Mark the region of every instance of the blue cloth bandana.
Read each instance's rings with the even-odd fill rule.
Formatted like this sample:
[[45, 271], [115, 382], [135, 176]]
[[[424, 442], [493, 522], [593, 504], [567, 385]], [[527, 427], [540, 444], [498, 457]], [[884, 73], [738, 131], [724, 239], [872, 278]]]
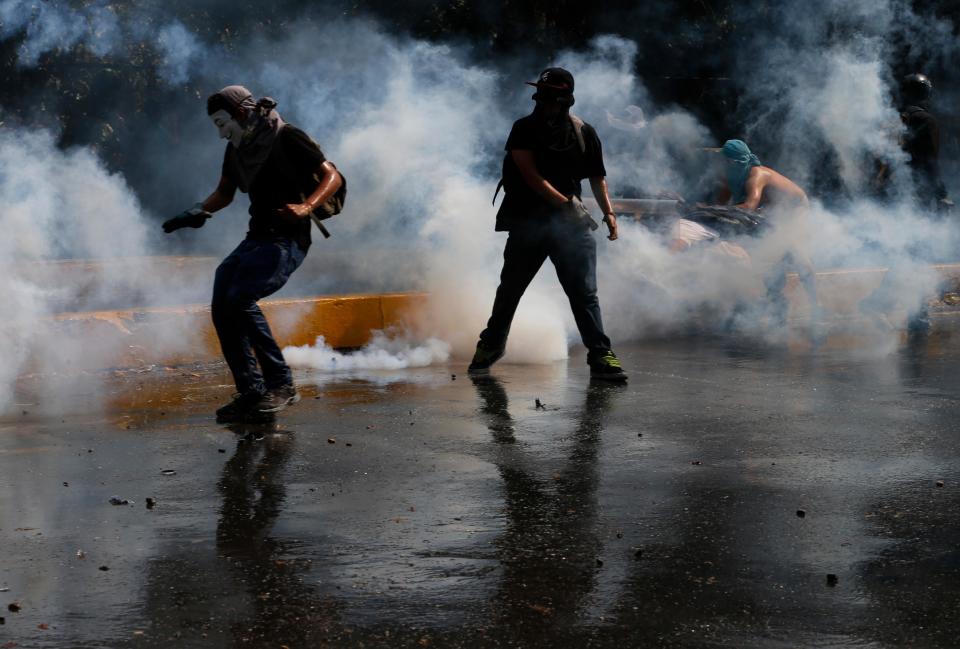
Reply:
[[736, 205], [745, 202], [746, 198], [745, 185], [752, 167], [761, 166], [761, 163], [757, 156], [752, 153], [746, 143], [738, 139], [733, 139], [725, 142], [722, 148], [722, 153], [726, 159], [726, 176], [727, 184], [732, 196], [732, 204]]

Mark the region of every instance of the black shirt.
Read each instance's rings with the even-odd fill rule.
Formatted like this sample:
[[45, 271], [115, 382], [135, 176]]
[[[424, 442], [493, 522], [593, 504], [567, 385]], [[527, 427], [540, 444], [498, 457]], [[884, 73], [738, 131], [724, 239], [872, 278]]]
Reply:
[[[251, 216], [247, 237], [253, 239], [272, 239], [278, 237], [292, 238], [305, 252], [311, 244], [311, 219], [307, 218], [294, 222], [288, 222], [277, 215], [277, 210], [288, 204], [300, 203], [315, 190], [318, 184], [315, 174], [326, 158], [315, 142], [299, 128], [286, 124], [280, 131], [269, 155], [249, 186], [250, 207], [248, 212]], [[236, 183], [236, 172], [232, 158], [236, 153], [232, 144], [228, 144], [225, 152], [222, 174]]]
[[563, 114], [552, 120], [548, 120], [536, 113], [515, 121], [505, 147], [507, 153], [504, 163], [503, 178], [506, 195], [497, 216], [497, 230], [509, 230], [511, 224], [525, 219], [542, 217], [556, 209], [524, 182], [512, 158], [511, 152], [515, 150], [530, 150], [533, 154], [535, 165], [540, 175], [562, 194], [581, 196], [581, 180], [585, 178], [605, 177], [601, 143], [595, 129], [590, 125], [584, 122], [581, 131], [585, 145], [582, 151], [573, 125], [568, 115]]

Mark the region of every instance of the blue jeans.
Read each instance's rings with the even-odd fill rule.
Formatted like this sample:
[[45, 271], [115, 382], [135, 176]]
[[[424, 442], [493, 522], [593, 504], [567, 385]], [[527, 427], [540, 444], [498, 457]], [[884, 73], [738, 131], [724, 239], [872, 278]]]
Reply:
[[245, 240], [221, 262], [216, 271], [211, 309], [213, 322], [217, 332], [224, 357], [233, 375], [237, 391], [242, 393], [252, 391], [260, 392], [291, 384], [292, 374], [283, 357], [257, 301], [278, 291], [304, 260], [306, 254], [292, 239], [280, 238], [272, 240]]
[[511, 227], [504, 251], [504, 264], [491, 315], [486, 328], [479, 337], [486, 348], [498, 348], [505, 345], [512, 321], [522, 296], [546, 259], [551, 259], [562, 287], [568, 298], [583, 344], [593, 356], [610, 350], [610, 341], [604, 333], [597, 291], [596, 272], [596, 242], [592, 233], [586, 225], [567, 222], [557, 216], [540, 221], [521, 223]]

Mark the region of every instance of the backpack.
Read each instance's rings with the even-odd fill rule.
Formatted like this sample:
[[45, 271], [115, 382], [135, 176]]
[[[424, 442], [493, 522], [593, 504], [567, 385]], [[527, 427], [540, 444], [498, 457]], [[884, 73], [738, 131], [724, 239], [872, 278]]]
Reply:
[[[511, 157], [509, 150], [505, 155], [503, 160], [501, 178], [498, 183], [491, 203], [494, 204], [501, 188], [504, 189], [505, 195], [509, 194], [512, 188], [520, 186], [524, 182], [516, 166]], [[568, 117], [574, 129], [575, 134], [581, 154], [586, 153], [586, 145], [582, 130], [585, 122], [580, 118], [572, 113], [568, 113]]]

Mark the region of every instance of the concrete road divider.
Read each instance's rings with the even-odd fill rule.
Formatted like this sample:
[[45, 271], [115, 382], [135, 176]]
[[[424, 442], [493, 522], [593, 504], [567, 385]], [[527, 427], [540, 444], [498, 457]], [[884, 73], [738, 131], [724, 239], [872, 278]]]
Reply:
[[[220, 360], [221, 354], [207, 304], [183, 306], [63, 313], [37, 325], [42, 330], [36, 338], [44, 343], [31, 350], [34, 360], [30, 368], [42, 371], [54, 367], [59, 371], [141, 367], [153, 364], [169, 366]], [[417, 329], [424, 323], [428, 294], [417, 292], [329, 296], [265, 300], [260, 303], [281, 346], [313, 344], [322, 335], [330, 346], [341, 349], [361, 347], [369, 341], [372, 331], [394, 327]], [[845, 322], [845, 335], [852, 335], [862, 323], [857, 310], [859, 302], [878, 286], [886, 268], [826, 270], [817, 274], [819, 299], [827, 314]], [[810, 310], [805, 295], [794, 274], [788, 278], [787, 294], [791, 301], [791, 317], [803, 318]], [[933, 309], [941, 325], [953, 328], [958, 320], [956, 307]], [[935, 267], [941, 275], [960, 282], [960, 264], [943, 264]]]
[[[173, 365], [217, 360], [221, 358], [219, 344], [212, 324], [208, 305], [188, 305], [173, 307], [162, 307], [60, 314], [45, 323], [50, 335], [46, 340], [74, 342], [76, 344], [53, 344], [54, 351], [38, 348], [35, 365], [49, 365], [49, 353], [56, 353], [59, 366], [71, 369], [96, 369], [114, 367], [134, 367], [152, 364]], [[386, 294], [329, 296], [264, 300], [260, 304], [281, 346], [313, 344], [318, 336], [324, 336], [328, 344], [336, 348], [355, 348], [365, 344], [374, 330], [406, 326], [427, 301], [425, 293], [390, 293]]]

